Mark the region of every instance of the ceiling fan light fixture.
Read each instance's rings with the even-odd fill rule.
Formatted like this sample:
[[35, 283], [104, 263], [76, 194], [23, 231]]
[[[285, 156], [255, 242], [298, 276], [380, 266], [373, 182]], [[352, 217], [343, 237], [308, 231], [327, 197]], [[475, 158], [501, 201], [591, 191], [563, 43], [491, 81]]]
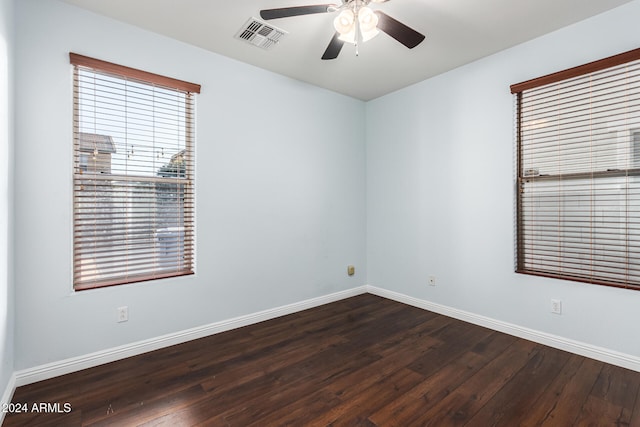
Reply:
[[363, 42], [367, 41], [379, 34], [379, 30], [377, 28], [378, 20], [378, 16], [369, 8], [365, 6], [360, 8], [358, 12], [358, 16], [359, 26], [362, 37]]
[[336, 31], [342, 35], [346, 35], [351, 32], [355, 32], [355, 15], [351, 9], [343, 9], [340, 13], [334, 20], [334, 27]]
[[369, 31], [377, 27], [378, 21], [378, 17], [370, 8], [365, 6], [360, 8], [358, 12], [358, 20], [360, 24], [361, 31]]
[[337, 38], [340, 40], [347, 43], [355, 44], [356, 42], [356, 35], [355, 26], [350, 32], [343, 34], [342, 34]]
[[379, 34], [379, 30], [378, 30], [374, 28], [373, 30], [365, 32], [366, 31], [361, 31], [362, 41], [365, 42], [372, 39], [373, 38]]
[[343, 9], [340, 13], [334, 20], [334, 29], [340, 34], [339, 39], [345, 42], [355, 44], [360, 36], [364, 43], [379, 34], [379, 30], [377, 29], [378, 17], [370, 8], [363, 6], [354, 11], [354, 9]]

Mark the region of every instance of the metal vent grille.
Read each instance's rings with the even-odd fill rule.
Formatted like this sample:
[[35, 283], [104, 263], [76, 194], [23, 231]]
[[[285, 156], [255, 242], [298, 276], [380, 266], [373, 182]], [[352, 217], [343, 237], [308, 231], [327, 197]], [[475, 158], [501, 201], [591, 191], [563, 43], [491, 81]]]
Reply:
[[245, 41], [248, 43], [266, 50], [269, 49], [278, 43], [287, 33], [287, 32], [283, 30], [252, 17], [244, 24], [235, 36], [235, 38]]

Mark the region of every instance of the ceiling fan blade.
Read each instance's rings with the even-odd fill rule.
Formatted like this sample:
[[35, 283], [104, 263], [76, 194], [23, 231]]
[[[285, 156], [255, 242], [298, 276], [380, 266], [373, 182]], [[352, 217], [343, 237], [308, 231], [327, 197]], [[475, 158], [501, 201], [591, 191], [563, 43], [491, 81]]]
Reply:
[[425, 39], [425, 36], [386, 14], [380, 11], [374, 11], [378, 17], [378, 23], [377, 28], [390, 36], [410, 49], [415, 47]]
[[304, 15], [322, 13], [327, 13], [330, 6], [336, 6], [332, 4], [321, 4], [319, 5], [300, 6], [283, 8], [261, 10], [260, 15], [262, 19], [267, 20]]
[[337, 58], [344, 44], [342, 40], [339, 39], [340, 33], [336, 32], [330, 42], [321, 59], [324, 60], [329, 60]]

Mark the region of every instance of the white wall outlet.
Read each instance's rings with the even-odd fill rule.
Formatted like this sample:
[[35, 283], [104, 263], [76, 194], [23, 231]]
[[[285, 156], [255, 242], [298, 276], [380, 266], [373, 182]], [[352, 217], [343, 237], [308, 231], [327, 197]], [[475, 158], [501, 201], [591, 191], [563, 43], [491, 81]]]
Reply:
[[431, 286], [436, 286], [436, 277], [432, 275], [428, 277], [428, 284]]
[[117, 322], [119, 323], [128, 321], [128, 306], [117, 307]]
[[551, 299], [551, 312], [555, 314], [562, 314], [562, 304], [561, 300], [555, 299]]

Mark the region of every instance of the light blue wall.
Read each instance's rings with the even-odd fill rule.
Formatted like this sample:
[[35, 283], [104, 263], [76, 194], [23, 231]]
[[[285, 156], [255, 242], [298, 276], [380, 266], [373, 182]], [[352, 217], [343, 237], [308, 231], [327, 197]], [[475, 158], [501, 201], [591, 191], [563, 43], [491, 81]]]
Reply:
[[[0, 177], [0, 189], [14, 190], [16, 218], [12, 222], [10, 204], [0, 210], [0, 231], [12, 224], [15, 235], [0, 232], [0, 248], [13, 248], [15, 263], [15, 370], [25, 369], [359, 286], [366, 283], [533, 329], [639, 356], [640, 345], [633, 326], [640, 321], [638, 292], [513, 274], [513, 107], [508, 85], [638, 47], [637, 21], [640, 16], [640, 0], [610, 12], [370, 102], [362, 102], [285, 78], [55, 1], [22, 0], [16, 3], [15, 68], [15, 149], [11, 123], [0, 137], [1, 152], [15, 152], [15, 174]], [[202, 84], [197, 104], [197, 272], [196, 276], [75, 293], [71, 287], [72, 217], [71, 182], [72, 96], [70, 51]], [[0, 295], [8, 295], [3, 307], [5, 326], [0, 325], [4, 385], [13, 364], [12, 254], [9, 250], [6, 277], [0, 277]], [[11, 40], [11, 0], [0, 0], [1, 34]], [[130, 321], [119, 325], [115, 320], [117, 307], [128, 304]], [[563, 300], [563, 316], [549, 313], [550, 298]], [[352, 279], [345, 275], [346, 264], [355, 264], [357, 273]], [[11, 105], [11, 94], [0, 98], [0, 108]], [[437, 287], [426, 286], [429, 274], [437, 276]], [[0, 88], [12, 86], [11, 76], [0, 82]]]
[[[365, 285], [365, 169], [364, 104], [359, 101], [302, 83], [55, 1], [26, 0], [17, 2], [16, 51], [16, 87], [21, 96], [16, 101], [16, 151], [15, 218], [16, 320], [16, 371], [175, 332], [360, 286]], [[72, 76], [68, 56], [69, 51], [201, 84], [202, 92], [197, 99], [196, 192], [196, 276], [73, 293], [72, 287]], [[129, 306], [129, 322], [116, 324], [116, 307]], [[356, 265], [356, 277], [347, 277], [346, 266]]]
[[4, 392], [13, 372], [14, 356], [14, 293], [11, 244], [12, 238], [12, 174], [13, 168], [10, 159], [13, 154], [13, 65], [13, 23], [14, 19], [13, 10], [13, 0], [0, 0], [0, 340], [0, 395]]
[[[640, 357], [640, 340], [635, 339], [640, 318], [640, 292], [514, 274], [514, 174], [513, 101], [509, 85], [636, 48], [640, 45], [637, 23], [640, 18], [640, 1], [635, 1], [619, 8], [367, 103], [367, 259], [369, 284], [509, 323]], [[563, 300], [563, 315], [550, 314], [551, 298]], [[434, 288], [427, 285], [429, 275], [437, 276], [437, 284]]]

